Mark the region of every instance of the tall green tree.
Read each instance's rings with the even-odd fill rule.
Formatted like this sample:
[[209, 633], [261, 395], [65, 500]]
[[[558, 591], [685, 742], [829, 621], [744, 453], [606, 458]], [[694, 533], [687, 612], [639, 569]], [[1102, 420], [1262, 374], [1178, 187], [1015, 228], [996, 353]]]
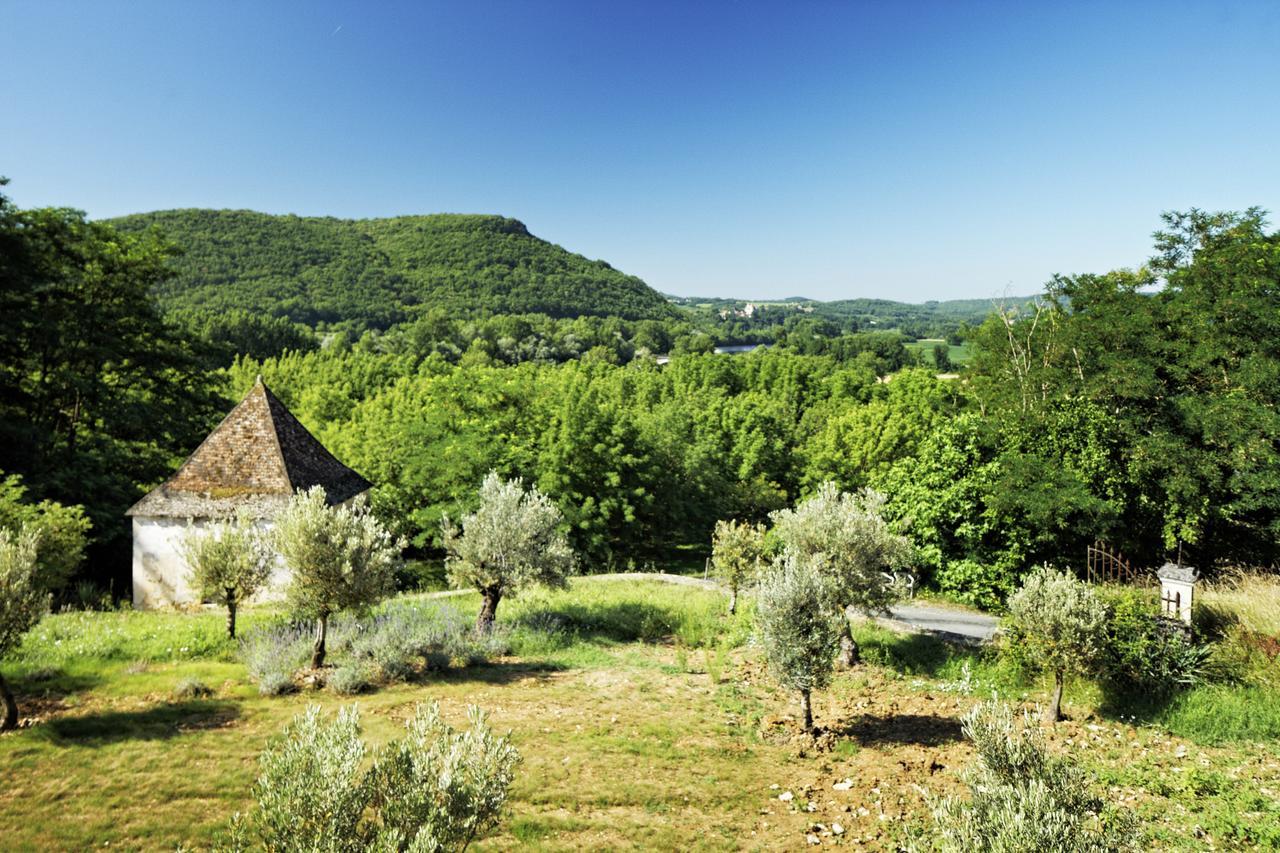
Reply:
[[[1280, 553], [1280, 417], [1277, 413], [1280, 382], [1280, 234], [1269, 232], [1263, 212], [1253, 209], [1241, 213], [1171, 212], [1156, 237], [1156, 256], [1140, 270], [1057, 277], [1047, 286], [1046, 298], [1021, 315], [1008, 311], [993, 316], [975, 335], [977, 354], [970, 374], [981, 412], [1010, 435], [1048, 433], [1063, 411], [1094, 411], [1107, 423], [1093, 433], [1106, 436], [1112, 476], [1065, 483], [1064, 501], [1079, 504], [1069, 493], [1080, 485], [1111, 508], [1096, 523], [1096, 536], [1116, 537], [1125, 549], [1151, 563], [1185, 545], [1188, 557], [1204, 565], [1231, 562], [1271, 566]], [[1054, 472], [1056, 456], [1039, 459], [1018, 448], [1016, 459]]]
[[151, 291], [172, 276], [169, 264], [174, 249], [152, 234], [126, 236], [101, 223], [89, 221], [82, 212], [63, 208], [21, 210], [0, 194], [0, 469], [21, 474], [36, 497], [83, 505], [100, 543], [121, 543], [128, 533], [121, 514], [141, 494], [143, 485], [156, 482], [171, 469], [176, 455], [198, 443], [216, 411], [208, 380], [188, 343], [173, 334], [153, 305]]
[[629, 416], [617, 386], [609, 386], [607, 368], [598, 365], [574, 367], [559, 378], [563, 383], [551, 409], [549, 430], [538, 461], [538, 488], [556, 496], [570, 526], [570, 536], [577, 551], [604, 564], [615, 559], [619, 551], [634, 553], [655, 540], [650, 513], [655, 498], [651, 486], [656, 478], [648, 449], [641, 440], [635, 419]]

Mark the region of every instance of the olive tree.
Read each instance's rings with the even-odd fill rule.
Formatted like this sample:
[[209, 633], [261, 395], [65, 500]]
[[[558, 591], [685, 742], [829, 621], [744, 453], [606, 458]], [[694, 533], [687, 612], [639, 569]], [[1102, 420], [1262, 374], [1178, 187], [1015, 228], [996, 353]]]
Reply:
[[345, 505], [329, 506], [323, 487], [316, 486], [294, 496], [276, 520], [272, 541], [291, 573], [287, 594], [289, 605], [300, 616], [317, 620], [311, 666], [316, 669], [324, 665], [329, 617], [337, 611], [369, 607], [394, 590], [394, 572], [404, 541], [395, 539], [370, 511], [362, 495]]
[[1025, 579], [1022, 587], [1011, 596], [1008, 602], [1010, 641], [1018, 643], [1025, 659], [1037, 668], [1054, 673], [1055, 685], [1050, 705], [1045, 709], [1044, 719], [1053, 724], [1059, 719], [1064, 681], [1068, 674], [1086, 672], [1103, 650], [1108, 611], [1089, 585], [1068, 574], [1043, 566], [1032, 571]]
[[552, 501], [535, 487], [525, 488], [521, 479], [503, 481], [496, 472], [490, 472], [481, 484], [478, 510], [461, 518], [461, 530], [446, 515], [442, 521], [443, 539], [447, 554], [446, 562], [451, 583], [458, 587], [474, 587], [483, 596], [476, 629], [486, 631], [492, 628], [501, 599], [533, 583], [562, 587], [576, 564], [575, 555], [560, 527], [563, 522], [562, 514]]
[[261, 771], [253, 790], [258, 807], [248, 815], [236, 814], [224, 846], [232, 850], [264, 849], [278, 851], [431, 851], [462, 850], [499, 821], [520, 756], [507, 737], [493, 735], [480, 709], [470, 707], [467, 727], [459, 732], [443, 721], [436, 703], [417, 706], [403, 736], [376, 751], [369, 762], [355, 706], [340, 710], [335, 720], [326, 720], [318, 706], [311, 706], [285, 729], [283, 736], [266, 750], [261, 759]]
[[[18, 646], [24, 634], [37, 624], [49, 608], [50, 596], [37, 578], [38, 536], [24, 528], [15, 534], [0, 528], [0, 657]], [[16, 728], [18, 720], [18, 708], [14, 696], [0, 674], [0, 697], [3, 701], [4, 715], [0, 723], [0, 731]]]
[[713, 536], [712, 563], [718, 577], [728, 586], [730, 593], [729, 614], [735, 614], [739, 590], [747, 585], [758, 575], [765, 548], [764, 542], [765, 530], [763, 525], [721, 520], [716, 523]]
[[[822, 557], [817, 563], [828, 586], [830, 598], [843, 617], [850, 607], [867, 614], [882, 612], [900, 597], [900, 589], [886, 573], [906, 563], [913, 551], [911, 540], [893, 532], [883, 517], [884, 495], [869, 489], [856, 493], [843, 493], [833, 482], [824, 482], [813, 495], [792, 509], [779, 510], [771, 514], [775, 532], [786, 550], [800, 556]], [[857, 648], [846, 620], [841, 633], [841, 663], [850, 667], [857, 659]]]
[[206, 532], [189, 526], [180, 544], [180, 550], [189, 567], [188, 580], [201, 600], [212, 600], [226, 607], [228, 612], [227, 629], [229, 637], [234, 639], [236, 635], [236, 618], [239, 605], [257, 593], [267, 581], [275, 558], [252, 516], [242, 513], [228, 521], [214, 524]]
[[811, 692], [829, 684], [843, 619], [835, 610], [829, 598], [829, 586], [822, 577], [821, 557], [786, 553], [762, 576], [757, 593], [757, 633], [769, 668], [778, 683], [800, 693], [802, 724], [807, 732], [813, 729]]

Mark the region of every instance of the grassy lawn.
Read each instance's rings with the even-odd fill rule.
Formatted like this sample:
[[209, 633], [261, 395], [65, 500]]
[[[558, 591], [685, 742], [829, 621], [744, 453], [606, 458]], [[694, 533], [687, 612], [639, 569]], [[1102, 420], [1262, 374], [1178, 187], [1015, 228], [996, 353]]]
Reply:
[[[357, 700], [368, 740], [392, 737], [418, 701], [437, 699], [450, 722], [461, 723], [468, 703], [482, 705], [496, 729], [510, 729], [523, 756], [507, 819], [480, 848], [713, 849], [803, 847], [811, 831], [825, 844], [892, 849], [927, 815], [925, 795], [956, 791], [972, 753], [960, 734], [959, 719], [974, 702], [995, 690], [1016, 703], [1044, 697], [1043, 684], [1025, 684], [981, 653], [864, 625], [857, 632], [866, 663], [838, 676], [831, 689], [815, 697], [815, 715], [824, 732], [816, 742], [795, 732], [791, 697], [774, 689], [749, 641], [750, 613], [725, 617], [720, 595], [656, 582], [579, 580], [567, 591], [546, 591], [503, 602], [498, 619], [513, 626], [513, 654], [491, 663], [347, 699], [320, 690], [266, 699], [250, 684], [216, 613], [67, 613], [48, 618], [2, 666], [34, 724], [0, 738], [0, 833], [7, 849], [208, 847], [233, 811], [247, 809], [258, 755], [272, 736], [310, 702], [332, 709]], [[1274, 740], [1213, 739], [1209, 746], [1172, 734], [1165, 725], [1103, 717], [1101, 693], [1087, 683], [1068, 689], [1068, 720], [1051, 736], [1055, 749], [1075, 753], [1115, 798], [1140, 811], [1152, 846], [1194, 849], [1280, 844], [1280, 753]], [[174, 688], [186, 678], [200, 679], [215, 692], [204, 699], [178, 699]], [[245, 627], [280, 618], [269, 610], [246, 613]], [[476, 597], [464, 594], [449, 602], [474, 613]]]

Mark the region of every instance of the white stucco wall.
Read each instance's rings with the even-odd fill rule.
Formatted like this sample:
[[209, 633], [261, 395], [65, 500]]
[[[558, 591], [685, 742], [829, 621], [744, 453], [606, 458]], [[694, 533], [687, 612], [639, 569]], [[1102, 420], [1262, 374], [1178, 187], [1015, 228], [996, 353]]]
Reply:
[[[1161, 582], [1162, 587], [1161, 591], [1162, 607], [1164, 615], [1180, 619], [1188, 625], [1192, 623], [1192, 608], [1194, 587], [1192, 583], [1162, 577]], [[1175, 607], [1168, 599], [1173, 599], [1178, 602], [1179, 606]]]
[[[135, 608], [145, 609], [193, 603], [196, 599], [187, 582], [189, 569], [181, 554], [180, 543], [190, 527], [198, 531], [208, 531], [208, 522], [204, 520], [189, 520], [164, 517], [135, 517], [133, 519], [133, 550], [132, 569], [133, 603]], [[252, 601], [261, 602], [281, 599], [289, 578], [288, 569], [277, 558], [277, 564], [266, 587]], [[264, 520], [259, 524], [264, 530], [270, 528], [270, 522]]]

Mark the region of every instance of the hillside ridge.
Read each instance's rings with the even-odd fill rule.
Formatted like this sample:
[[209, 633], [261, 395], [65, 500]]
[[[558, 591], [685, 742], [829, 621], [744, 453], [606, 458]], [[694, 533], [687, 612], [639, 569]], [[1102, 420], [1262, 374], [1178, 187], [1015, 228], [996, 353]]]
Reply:
[[126, 233], [138, 233], [155, 228], [183, 251], [172, 263], [178, 275], [156, 291], [163, 308], [219, 312], [241, 308], [319, 327], [343, 323], [366, 328], [386, 328], [436, 307], [459, 313], [540, 313], [555, 317], [616, 316], [628, 319], [666, 319], [676, 314], [665, 298], [638, 278], [617, 270], [605, 261], [589, 259], [532, 234], [522, 221], [501, 215], [444, 213], [361, 219], [262, 213], [254, 211], [187, 208], [135, 214], [103, 220]]

